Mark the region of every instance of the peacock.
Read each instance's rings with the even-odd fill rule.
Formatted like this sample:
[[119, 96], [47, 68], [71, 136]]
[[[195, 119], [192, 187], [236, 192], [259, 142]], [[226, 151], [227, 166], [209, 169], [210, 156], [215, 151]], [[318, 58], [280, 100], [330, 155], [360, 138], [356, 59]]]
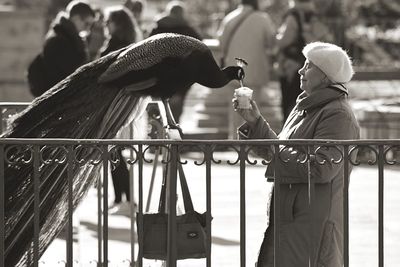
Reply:
[[[85, 139], [113, 139], [119, 130], [136, 119], [145, 108], [146, 100], [150, 97], [161, 100], [165, 106], [168, 126], [180, 129], [171, 114], [168, 99], [177, 92], [186, 89], [196, 83], [212, 88], [222, 87], [232, 80], [243, 81], [244, 71], [241, 66], [230, 66], [220, 69], [208, 47], [202, 42], [194, 38], [177, 34], [165, 33], [155, 35], [135, 44], [130, 45], [87, 64], [79, 68], [72, 74], [33, 101], [27, 108], [15, 116], [10, 127], [0, 138], [62, 138]], [[26, 266], [29, 250], [33, 241], [33, 166], [13, 164], [6, 162], [4, 174], [5, 182], [5, 266]], [[62, 229], [66, 222], [67, 210], [67, 165], [40, 163], [40, 179], [41, 183], [40, 194], [40, 229], [42, 234], [39, 240], [39, 254], [42, 255], [51, 242]], [[73, 167], [73, 207], [77, 206], [88, 190], [95, 182], [100, 174], [100, 165], [88, 165], [83, 168]], [[23, 156], [21, 150], [14, 148], [8, 149], [11, 161]], [[89, 153], [92, 158], [99, 158], [99, 150], [82, 151], [77, 154]], [[50, 157], [60, 157], [63, 152], [59, 149], [48, 153]]]

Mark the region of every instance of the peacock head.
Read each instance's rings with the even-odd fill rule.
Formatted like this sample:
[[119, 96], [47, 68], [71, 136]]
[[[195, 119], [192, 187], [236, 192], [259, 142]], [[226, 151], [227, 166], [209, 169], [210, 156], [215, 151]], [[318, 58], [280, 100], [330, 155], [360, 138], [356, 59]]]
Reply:
[[222, 70], [225, 74], [227, 78], [229, 81], [234, 80], [243, 81], [244, 77], [245, 77], [245, 73], [243, 68], [239, 66], [228, 66]]

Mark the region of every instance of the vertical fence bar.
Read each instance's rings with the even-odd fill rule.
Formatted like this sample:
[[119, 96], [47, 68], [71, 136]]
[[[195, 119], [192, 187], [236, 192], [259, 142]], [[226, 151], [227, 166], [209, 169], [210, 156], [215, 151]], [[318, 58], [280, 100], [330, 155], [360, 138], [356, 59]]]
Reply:
[[378, 240], [379, 248], [379, 267], [383, 267], [384, 265], [384, 149], [383, 145], [379, 145], [378, 148], [378, 173], [379, 177], [378, 194], [378, 200], [379, 198], [378, 207], [379, 221], [378, 223], [379, 241]]
[[171, 157], [169, 162], [170, 166], [168, 169], [167, 184], [168, 191], [167, 197], [168, 201], [168, 223], [167, 246], [167, 267], [176, 267], [177, 253], [177, 239], [176, 208], [177, 175], [178, 153], [178, 145], [171, 145]]
[[34, 145], [33, 148], [33, 172], [34, 194], [34, 229], [33, 252], [33, 265], [34, 267], [38, 267], [39, 257], [39, 246], [40, 226], [39, 222], [40, 220], [40, 206], [39, 208], [40, 202], [40, 178], [39, 167], [40, 163], [39, 150], [39, 145]]
[[103, 217], [103, 266], [107, 267], [108, 265], [108, 176], [109, 158], [108, 145], [103, 145], [101, 151], [102, 151], [103, 173], [103, 208], [104, 212]]
[[2, 107], [0, 107], [0, 134], [3, 133], [3, 122], [4, 124], [3, 120], [4, 120], [3, 116], [4, 108]]
[[73, 267], [73, 172], [75, 155], [74, 154], [74, 149], [72, 145], [70, 145], [67, 149], [67, 171], [68, 183], [67, 187], [68, 195], [68, 212], [67, 235], [67, 264], [65, 264], [69, 267]]
[[317, 233], [316, 233], [315, 229], [317, 229], [315, 225], [316, 224], [316, 220], [315, 215], [316, 217], [315, 206], [315, 185], [314, 180], [311, 174], [312, 174], [311, 169], [313, 166], [315, 158], [311, 156], [310, 145], [307, 145], [307, 172], [308, 194], [308, 203], [310, 212], [310, 216], [309, 221], [310, 219], [309, 228], [309, 237], [311, 241], [310, 243], [309, 254], [309, 266], [314, 266], [315, 261], [316, 257], [316, 252], [317, 244], [313, 241], [318, 239], [315, 237]]
[[99, 178], [97, 188], [97, 208], [98, 212], [97, 225], [98, 245], [98, 252], [97, 267], [101, 267], [102, 263], [103, 256], [102, 249], [102, 242], [103, 238], [102, 231], [102, 216], [104, 216], [102, 209], [102, 184], [102, 180], [104, 180], [104, 177], [99, 176]]
[[246, 155], [245, 146], [241, 145], [240, 148], [240, 156], [239, 154], [240, 162], [240, 257], [241, 267], [245, 267], [246, 265], [246, 197], [245, 192], [246, 188], [245, 183], [245, 173]]
[[[278, 176], [277, 178], [276, 168], [274, 168], [274, 195], [273, 202], [274, 204], [270, 211], [270, 216], [273, 216], [274, 220], [273, 219], [274, 239], [274, 267], [279, 267], [280, 265], [280, 247], [279, 243], [280, 234], [279, 236], [280, 230], [280, 180]], [[274, 145], [274, 157], [273, 161], [276, 165], [278, 161], [279, 159], [280, 161], [279, 152], [279, 145]]]
[[0, 145], [0, 266], [5, 266], [5, 254], [4, 256], [5, 248], [5, 243], [4, 245], [5, 239], [5, 217], [4, 219], [5, 213], [5, 209], [4, 205], [5, 199], [5, 190], [4, 186], [5, 176], [4, 174], [5, 170], [5, 164], [4, 145]]
[[[138, 232], [140, 232], [141, 233], [137, 235], [140, 237], [138, 241], [139, 246], [138, 259], [138, 266], [141, 267], [143, 266], [143, 250], [142, 250], [144, 242], [143, 237], [143, 166], [144, 162], [143, 157], [144, 157], [143, 150], [143, 145], [139, 145], [138, 155], [138, 196], [139, 200], [138, 201]], [[133, 199], [131, 196], [131, 201], [132, 203]]]
[[206, 222], [207, 240], [206, 245], [206, 265], [207, 267], [211, 267], [211, 256], [212, 242], [211, 213], [211, 207], [212, 209], [211, 202], [211, 160], [212, 150], [211, 146], [207, 145], [205, 149], [206, 175]]
[[[131, 229], [130, 233], [131, 233], [130, 237], [131, 247], [131, 262], [130, 266], [135, 266], [135, 223], [137, 219], [136, 216], [135, 212], [136, 212], [134, 203], [135, 203], [134, 177], [134, 166], [133, 164], [129, 164], [129, 189], [128, 189], [130, 193], [130, 210], [131, 216], [130, 225]], [[134, 138], [134, 133], [133, 124], [131, 124], [129, 128], [129, 137], [132, 141]], [[133, 153], [132, 149], [129, 149], [129, 157], [132, 161], [133, 159]], [[124, 160], [123, 156], [120, 160]], [[140, 203], [140, 198], [139, 201]]]
[[344, 261], [344, 267], [349, 267], [349, 160], [350, 162], [349, 153], [349, 147], [348, 145], [344, 145], [344, 155], [343, 159], [344, 161], [344, 166], [343, 171], [344, 169], [343, 194], [343, 224], [344, 238], [343, 242], [344, 242], [343, 246], [344, 250], [343, 263]]

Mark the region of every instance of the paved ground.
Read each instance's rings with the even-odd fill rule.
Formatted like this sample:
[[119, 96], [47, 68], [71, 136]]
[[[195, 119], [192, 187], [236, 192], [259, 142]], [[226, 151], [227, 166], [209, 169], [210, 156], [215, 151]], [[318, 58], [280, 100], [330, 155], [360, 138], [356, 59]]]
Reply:
[[[213, 217], [212, 230], [212, 266], [223, 267], [240, 266], [239, 227], [239, 167], [225, 164], [216, 165], [212, 166], [212, 213]], [[350, 267], [373, 267], [377, 266], [378, 257], [377, 242], [378, 238], [377, 229], [377, 187], [377, 167], [364, 165], [354, 169], [351, 179], [350, 190]], [[266, 224], [266, 201], [271, 185], [267, 183], [263, 177], [264, 167], [260, 166], [247, 166], [246, 177], [247, 237], [247, 266], [253, 266]], [[385, 266], [400, 266], [400, 222], [400, 169], [388, 168], [385, 171]], [[95, 266], [95, 260], [97, 256], [97, 217], [96, 190], [92, 189], [87, 197], [75, 213], [76, 222], [78, 233], [74, 237], [78, 240], [74, 243], [75, 259], [83, 266]], [[109, 250], [110, 266], [128, 266], [126, 259], [130, 257], [130, 218], [114, 215], [109, 217]], [[195, 207], [198, 211], [205, 211], [205, 170], [189, 162], [185, 168]], [[61, 239], [57, 239], [42, 258], [44, 262], [43, 266], [62, 266], [62, 261], [65, 257], [65, 242]], [[187, 260], [178, 262], [178, 266], [205, 266], [205, 260]], [[161, 180], [157, 178], [151, 210], [155, 212]], [[145, 260], [143, 266], [161, 266], [161, 262]], [[149, 165], [145, 169], [145, 177], [150, 177], [151, 169]], [[228, 153], [220, 153], [223, 158], [234, 158]], [[145, 191], [146, 193], [149, 182], [147, 178]], [[109, 193], [110, 201], [114, 197]]]

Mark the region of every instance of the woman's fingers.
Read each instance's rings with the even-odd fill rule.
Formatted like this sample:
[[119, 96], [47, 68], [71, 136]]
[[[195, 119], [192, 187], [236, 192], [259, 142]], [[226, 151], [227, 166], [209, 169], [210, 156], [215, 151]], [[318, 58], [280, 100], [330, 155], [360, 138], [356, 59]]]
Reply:
[[233, 98], [232, 100], [232, 104], [234, 111], [237, 111], [238, 102], [236, 98]]

